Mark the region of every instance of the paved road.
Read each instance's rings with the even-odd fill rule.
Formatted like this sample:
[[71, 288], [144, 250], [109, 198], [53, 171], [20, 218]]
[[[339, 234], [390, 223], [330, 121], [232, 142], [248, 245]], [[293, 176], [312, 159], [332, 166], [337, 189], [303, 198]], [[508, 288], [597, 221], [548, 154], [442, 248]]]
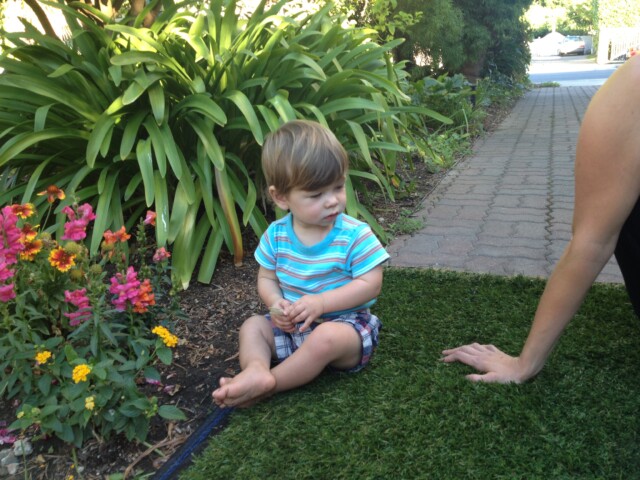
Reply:
[[[414, 235], [397, 237], [388, 248], [391, 266], [406, 267], [427, 267], [492, 274], [548, 277], [570, 238], [574, 191], [573, 171], [576, 141], [580, 123], [588, 102], [599, 86], [583, 86], [533, 89], [518, 101], [511, 113], [493, 133], [476, 143], [473, 154], [450, 171], [426, 200], [416, 216], [424, 219], [425, 227]], [[598, 277], [599, 282], [623, 282], [618, 268], [613, 258]]]
[[597, 64], [592, 57], [582, 55], [580, 56], [566, 56], [562, 57], [558, 56], [536, 57], [532, 60], [529, 69], [529, 77], [532, 83], [556, 82], [561, 86], [587, 86], [602, 85], [606, 80], [621, 64], [622, 62], [602, 64]]

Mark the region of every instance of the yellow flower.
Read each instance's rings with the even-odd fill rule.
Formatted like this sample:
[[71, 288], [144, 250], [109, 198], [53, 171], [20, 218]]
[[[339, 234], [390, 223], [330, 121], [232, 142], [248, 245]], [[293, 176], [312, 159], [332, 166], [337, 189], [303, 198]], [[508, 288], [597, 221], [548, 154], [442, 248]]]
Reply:
[[35, 359], [37, 363], [37, 364], [42, 365], [44, 364], [51, 358], [52, 354], [50, 351], [46, 351], [39, 352], [35, 355]]
[[24, 411], [21, 411], [17, 413], [17, 417], [18, 419], [22, 418], [25, 414]]
[[65, 272], [75, 265], [75, 255], [70, 254], [60, 247], [59, 247], [52, 250], [49, 255], [49, 261], [52, 266], [57, 268], [60, 272]]
[[166, 346], [172, 348], [176, 346], [178, 342], [178, 337], [170, 333], [165, 327], [161, 326], [157, 326], [152, 329], [152, 333], [156, 334], [162, 339]]
[[74, 367], [72, 374], [72, 378], [75, 383], [78, 383], [82, 381], [86, 381], [88, 375], [91, 371], [91, 367], [86, 364], [81, 364]]
[[91, 411], [94, 409], [95, 405], [94, 398], [93, 396], [90, 396], [85, 398], [85, 407], [86, 409]]

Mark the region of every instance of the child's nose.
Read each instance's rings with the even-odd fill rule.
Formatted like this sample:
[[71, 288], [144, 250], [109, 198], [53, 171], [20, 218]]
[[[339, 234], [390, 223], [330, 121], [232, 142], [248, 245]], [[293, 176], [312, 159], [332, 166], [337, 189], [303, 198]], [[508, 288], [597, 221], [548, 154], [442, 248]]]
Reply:
[[327, 206], [333, 206], [337, 204], [338, 203], [338, 199], [337, 195], [333, 193], [329, 193], [326, 198], [326, 200], [325, 202]]

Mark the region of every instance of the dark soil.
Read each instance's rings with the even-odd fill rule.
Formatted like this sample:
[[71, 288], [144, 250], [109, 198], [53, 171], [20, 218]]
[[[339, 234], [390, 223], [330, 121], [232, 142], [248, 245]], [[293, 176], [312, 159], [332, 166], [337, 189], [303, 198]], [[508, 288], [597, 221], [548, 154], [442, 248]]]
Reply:
[[[211, 395], [215, 381], [221, 373], [233, 376], [239, 369], [237, 358], [237, 332], [244, 319], [265, 309], [256, 292], [257, 264], [252, 256], [257, 240], [249, 238], [245, 244], [246, 252], [243, 266], [235, 267], [230, 254], [222, 253], [211, 284], [194, 283], [180, 295], [182, 309], [188, 317], [186, 321], [178, 323], [176, 333], [181, 340], [174, 353], [174, 363], [161, 375], [165, 384], [150, 393], [157, 396], [160, 404], [174, 403], [188, 415], [187, 421], [166, 422], [159, 419], [153, 424], [146, 445], [131, 443], [123, 437], [111, 438], [108, 442], [88, 441], [77, 453], [77, 461], [81, 471], [76, 471], [70, 448], [55, 440], [41, 440], [34, 443], [34, 452], [27, 459], [28, 478], [42, 480], [61, 480], [69, 478], [91, 480], [108, 480], [110, 475], [119, 473], [130, 479], [157, 471], [177, 451], [213, 410]], [[402, 180], [412, 185], [410, 192], [402, 195], [393, 203], [381, 198], [374, 204], [373, 212], [387, 230], [402, 215], [416, 210], [441, 179], [445, 172], [431, 173], [424, 164], [417, 161], [414, 170], [399, 173]], [[9, 423], [15, 418], [15, 405], [3, 400], [0, 404], [0, 420]], [[504, 115], [495, 114], [488, 117], [485, 128], [491, 131]], [[21, 467], [18, 474], [9, 478], [17, 480], [26, 478]]]

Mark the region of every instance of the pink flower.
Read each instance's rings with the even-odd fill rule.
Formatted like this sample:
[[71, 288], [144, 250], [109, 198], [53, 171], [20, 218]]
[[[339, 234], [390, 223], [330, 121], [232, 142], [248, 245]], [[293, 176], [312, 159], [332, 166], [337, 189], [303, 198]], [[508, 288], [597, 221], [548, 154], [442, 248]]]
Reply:
[[10, 284], [0, 286], [0, 301], [5, 302], [7, 302], [16, 297], [16, 294], [14, 288], [14, 284], [12, 283]]
[[159, 247], [156, 251], [153, 256], [153, 261], [157, 263], [161, 262], [169, 258], [170, 258], [170, 253], [163, 247]]
[[4, 282], [6, 280], [14, 276], [14, 270], [9, 269], [9, 264], [5, 262], [0, 258], [0, 282]]
[[91, 205], [87, 203], [83, 204], [78, 207], [78, 211], [80, 214], [82, 219], [84, 219], [87, 223], [93, 220], [97, 217], [96, 216], [93, 211]]
[[111, 300], [117, 310], [124, 311], [127, 307], [127, 303], [133, 306], [133, 310], [139, 313], [143, 313], [147, 311], [147, 307], [155, 304], [155, 300], [154, 295], [151, 291], [150, 283], [148, 279], [141, 283], [138, 279], [134, 268], [129, 266], [125, 277], [120, 272], [110, 279], [111, 285], [109, 289], [110, 293], [117, 295]]
[[[8, 444], [12, 444], [16, 442], [17, 438], [18, 437], [11, 432], [13, 431], [6, 428], [0, 428], [0, 445]], [[2, 422], [3, 424], [6, 422]]]
[[64, 234], [61, 238], [64, 240], [80, 241], [86, 237], [86, 229], [90, 221], [94, 220], [96, 217], [90, 204], [86, 203], [77, 207], [78, 218], [76, 212], [71, 207], [67, 206], [62, 209], [62, 212], [66, 214], [71, 221], [65, 223], [64, 228]]
[[17, 226], [18, 217], [12, 210], [11, 206], [5, 206], [0, 212], [0, 261], [3, 261], [7, 264], [13, 264], [17, 263], [17, 255], [25, 248], [21, 241], [21, 231]]
[[77, 241], [84, 239], [86, 236], [86, 223], [82, 220], [74, 220], [65, 223], [64, 228], [64, 234], [61, 238], [64, 240], [68, 240]]
[[66, 290], [64, 293], [66, 302], [78, 307], [77, 312], [64, 313], [65, 316], [70, 319], [70, 326], [76, 326], [87, 320], [91, 317], [91, 307], [89, 299], [86, 295], [86, 288], [77, 290], [72, 291]]
[[146, 225], [150, 225], [155, 226], [156, 214], [154, 211], [148, 210], [146, 214], [146, 219], [142, 222]]

